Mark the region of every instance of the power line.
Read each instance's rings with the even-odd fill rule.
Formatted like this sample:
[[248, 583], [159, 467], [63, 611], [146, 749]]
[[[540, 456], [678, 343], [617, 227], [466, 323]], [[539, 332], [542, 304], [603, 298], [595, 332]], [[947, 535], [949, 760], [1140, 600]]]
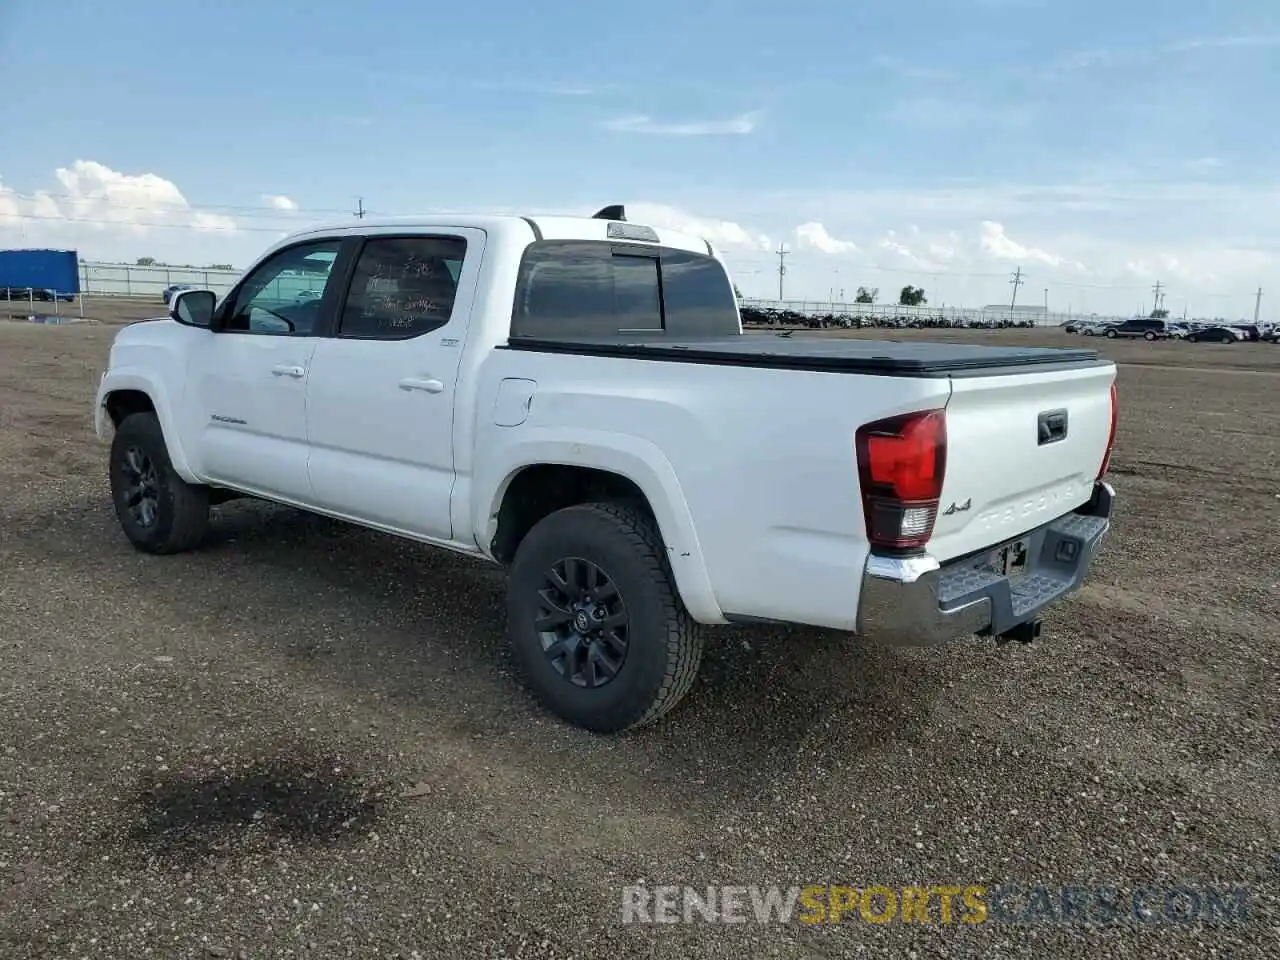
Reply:
[[784, 278], [786, 269], [784, 261], [788, 252], [781, 241], [779, 247], [776, 253], [779, 259], [778, 270], [778, 298], [780, 302], [784, 299], [783, 294]]
[[0, 197], [35, 202], [46, 200], [63, 200], [74, 204], [79, 203], [99, 205], [115, 209], [159, 213], [170, 211], [180, 212], [195, 211], [229, 211], [242, 213], [281, 216], [298, 213], [313, 213], [340, 214], [351, 212], [340, 208], [300, 207], [284, 210], [268, 205], [249, 205], [194, 203], [184, 201], [160, 200], [142, 206], [124, 202], [111, 196], [85, 195], [64, 193], [60, 194], [49, 193], [27, 194], [6, 191], [0, 188]]
[[354, 214], [355, 218], [362, 219], [367, 215], [363, 205], [363, 197], [357, 197], [357, 208]]
[[1009, 281], [1013, 289], [1010, 307], [1010, 314], [1013, 314], [1016, 303], [1016, 298], [1019, 286], [1023, 283], [1020, 265], [1014, 273], [1013, 278]]
[[[247, 232], [280, 233], [280, 227], [244, 226], [235, 223], [225, 226], [210, 224], [200, 226], [190, 223], [167, 223], [120, 219], [81, 218], [32, 214], [17, 214], [10, 217], [21, 222], [27, 220], [123, 227], [139, 227], [181, 229], [197, 232], [212, 233]], [[1, 226], [11, 215], [0, 215]], [[297, 222], [298, 227], [313, 225], [305, 222]]]
[[1258, 324], [1260, 312], [1260, 302], [1262, 297], [1263, 291], [1262, 287], [1259, 287], [1255, 296], [1255, 308], [1253, 318], [1254, 325]]
[[1157, 280], [1152, 288], [1154, 296], [1152, 314], [1156, 313], [1160, 308], [1161, 304], [1162, 295], [1161, 291], [1162, 285], [1161, 281]]

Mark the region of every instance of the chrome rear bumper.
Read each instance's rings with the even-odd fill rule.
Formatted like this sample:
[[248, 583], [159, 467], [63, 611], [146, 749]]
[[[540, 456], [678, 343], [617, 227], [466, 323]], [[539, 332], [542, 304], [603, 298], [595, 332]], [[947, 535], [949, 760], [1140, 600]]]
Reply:
[[857, 633], [880, 642], [908, 646], [929, 646], [980, 633], [1000, 635], [1037, 619], [1044, 608], [1080, 587], [1086, 577], [1091, 561], [1109, 529], [1115, 490], [1106, 482], [1098, 482], [1090, 502], [1017, 539], [1027, 543], [1025, 572], [1013, 579], [996, 571], [989, 564], [990, 554], [1006, 544], [943, 565], [931, 556], [890, 557], [872, 553], [865, 564], [859, 600]]

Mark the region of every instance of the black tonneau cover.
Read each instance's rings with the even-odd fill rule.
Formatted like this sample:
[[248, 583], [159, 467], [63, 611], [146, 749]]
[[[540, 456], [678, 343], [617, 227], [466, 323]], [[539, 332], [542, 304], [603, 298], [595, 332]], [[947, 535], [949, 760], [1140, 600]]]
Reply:
[[743, 334], [729, 337], [676, 340], [625, 336], [569, 338], [510, 337], [505, 349], [526, 351], [725, 365], [755, 366], [780, 369], [906, 377], [974, 376], [1018, 372], [1019, 368], [1068, 368], [1108, 363], [1093, 350], [1070, 348], [1009, 347], [918, 341], [876, 340], [832, 337]]

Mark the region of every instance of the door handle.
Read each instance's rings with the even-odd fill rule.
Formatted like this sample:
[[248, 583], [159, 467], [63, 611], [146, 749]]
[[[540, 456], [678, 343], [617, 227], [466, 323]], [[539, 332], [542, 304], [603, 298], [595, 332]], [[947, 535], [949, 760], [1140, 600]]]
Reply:
[[434, 379], [406, 378], [399, 381], [400, 388], [406, 390], [420, 390], [428, 393], [435, 394], [441, 393], [444, 389], [444, 385], [441, 381]]
[[273, 375], [278, 376], [287, 376], [295, 378], [302, 378], [305, 374], [305, 368], [301, 366], [287, 365], [279, 365], [272, 368]]
[[1041, 412], [1038, 418], [1038, 445], [1044, 445], [1057, 442], [1066, 438], [1068, 431], [1068, 412], [1064, 409]]

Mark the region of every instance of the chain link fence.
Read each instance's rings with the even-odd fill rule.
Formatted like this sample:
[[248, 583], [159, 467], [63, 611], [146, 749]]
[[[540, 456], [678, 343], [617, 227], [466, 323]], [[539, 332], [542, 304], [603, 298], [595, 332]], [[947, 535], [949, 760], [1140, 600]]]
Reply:
[[165, 289], [178, 284], [213, 290], [220, 296], [226, 293], [240, 276], [242, 271], [231, 269], [183, 267], [163, 265], [147, 266], [87, 261], [80, 261], [80, 279], [81, 293], [87, 297], [117, 297], [160, 300]]

